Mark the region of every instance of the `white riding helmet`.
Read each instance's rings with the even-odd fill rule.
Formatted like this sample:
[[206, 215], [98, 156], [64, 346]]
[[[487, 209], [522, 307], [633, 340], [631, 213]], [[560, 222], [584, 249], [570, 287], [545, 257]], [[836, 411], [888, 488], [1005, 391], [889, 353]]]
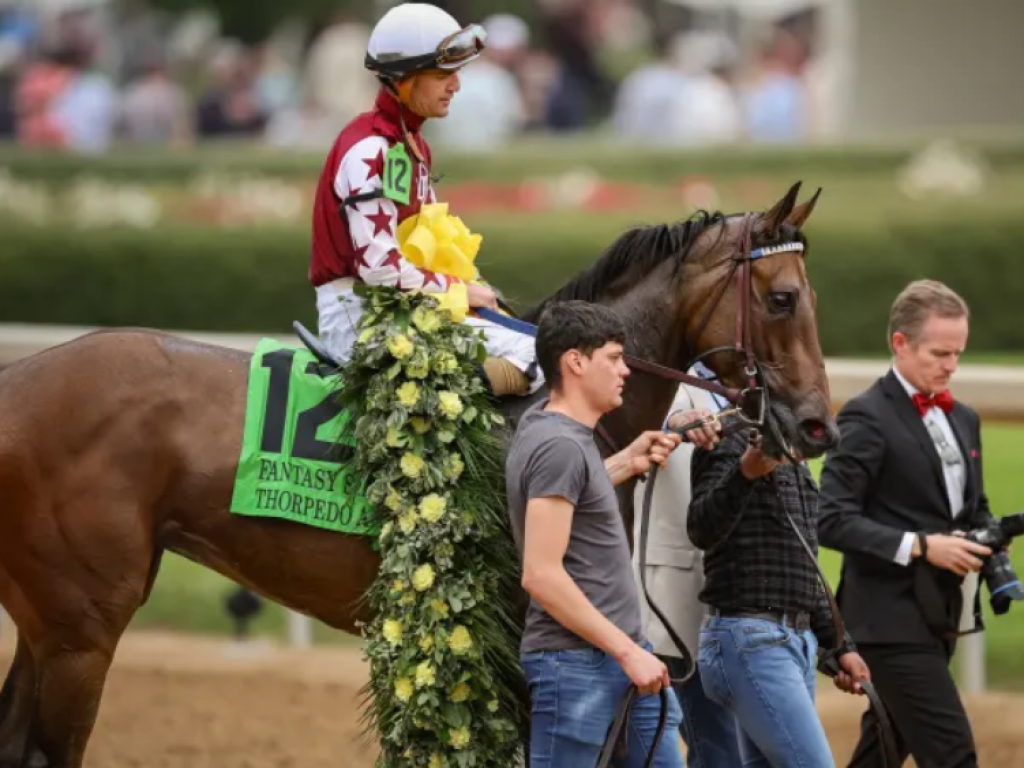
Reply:
[[485, 46], [487, 35], [481, 26], [474, 24], [463, 27], [449, 14], [436, 6], [424, 3], [403, 3], [392, 8], [381, 18], [371, 33], [364, 65], [383, 79], [396, 80], [414, 72], [432, 69], [456, 69], [477, 58]]

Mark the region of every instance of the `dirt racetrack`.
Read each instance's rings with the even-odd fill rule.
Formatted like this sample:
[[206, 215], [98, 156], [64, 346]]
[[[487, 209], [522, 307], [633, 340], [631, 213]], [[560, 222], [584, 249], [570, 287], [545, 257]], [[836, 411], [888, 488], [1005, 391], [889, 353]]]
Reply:
[[[372, 768], [376, 749], [361, 740], [357, 693], [367, 674], [358, 650], [317, 648], [310, 651], [295, 651], [262, 644], [246, 648], [222, 641], [148, 632], [128, 634], [122, 642], [108, 683], [86, 762], [90, 768]], [[1024, 696], [989, 695], [967, 700], [983, 765], [1024, 768], [1024, 730], [1019, 723], [1024, 711]], [[844, 766], [855, 741], [864, 699], [841, 695], [823, 687], [819, 706], [839, 767]], [[13, 651], [13, 633], [6, 623], [0, 636], [0, 669], [5, 673]]]

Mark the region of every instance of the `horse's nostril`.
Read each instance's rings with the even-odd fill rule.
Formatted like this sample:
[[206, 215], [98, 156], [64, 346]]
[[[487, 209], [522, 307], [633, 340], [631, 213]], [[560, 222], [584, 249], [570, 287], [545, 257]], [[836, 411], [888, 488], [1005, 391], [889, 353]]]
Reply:
[[829, 432], [827, 427], [822, 421], [814, 419], [801, 421], [800, 429], [807, 438], [815, 442], [823, 442], [829, 438]]

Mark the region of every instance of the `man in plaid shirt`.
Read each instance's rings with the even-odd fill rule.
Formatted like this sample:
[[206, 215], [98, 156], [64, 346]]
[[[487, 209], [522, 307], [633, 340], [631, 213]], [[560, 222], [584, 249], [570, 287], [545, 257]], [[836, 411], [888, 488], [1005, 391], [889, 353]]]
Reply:
[[826, 597], [818, 581], [816, 570], [785, 517], [787, 511], [811, 549], [817, 552], [817, 486], [806, 464], [778, 463], [742, 432], [725, 437], [713, 450], [695, 449], [692, 461], [692, 496], [686, 528], [693, 543], [704, 552], [705, 584], [699, 599], [710, 607], [700, 634], [698, 665], [706, 696], [732, 711], [739, 727], [740, 749], [744, 766], [834, 768], [830, 747], [814, 706], [818, 656], [833, 653], [844, 671], [834, 679], [837, 687], [851, 693], [862, 693], [858, 680], [869, 679], [867, 668], [851, 643], [839, 646]]

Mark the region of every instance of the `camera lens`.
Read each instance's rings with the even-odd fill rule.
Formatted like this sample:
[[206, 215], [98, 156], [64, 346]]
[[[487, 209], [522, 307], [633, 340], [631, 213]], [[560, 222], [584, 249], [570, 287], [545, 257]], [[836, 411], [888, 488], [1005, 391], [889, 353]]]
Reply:
[[1013, 568], [1008, 555], [1004, 550], [991, 555], [986, 561], [981, 574], [990, 592], [990, 604], [995, 614], [1000, 615], [1005, 614], [1014, 600], [1020, 601], [1024, 599], [1024, 587]]

